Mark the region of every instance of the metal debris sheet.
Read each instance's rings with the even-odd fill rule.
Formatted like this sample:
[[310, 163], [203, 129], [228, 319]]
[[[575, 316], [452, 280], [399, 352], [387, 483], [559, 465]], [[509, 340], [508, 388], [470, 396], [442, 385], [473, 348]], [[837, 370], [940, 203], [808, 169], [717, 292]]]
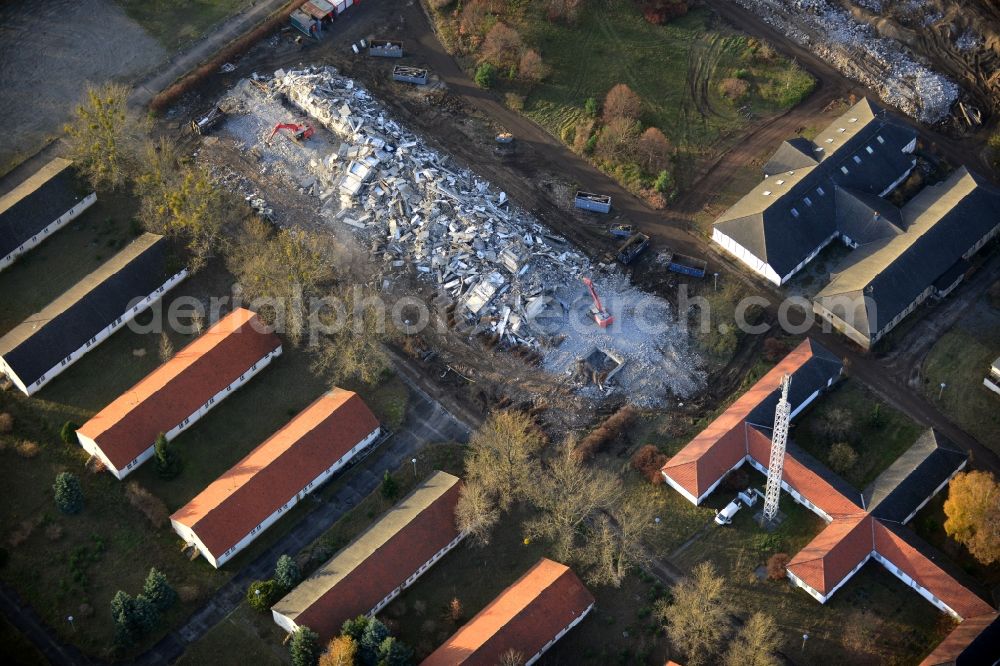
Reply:
[[[618, 392], [640, 406], [660, 406], [670, 394], [685, 397], [704, 386], [702, 360], [690, 346], [687, 332], [676, 323], [667, 301], [636, 288], [613, 266], [592, 263], [586, 256], [509, 201], [506, 194], [432, 148], [393, 119], [382, 104], [358, 84], [330, 67], [313, 67], [240, 81], [220, 103], [229, 115], [218, 134], [256, 158], [262, 178], [284, 178], [301, 196], [314, 199], [318, 219], [337, 234], [352, 233], [368, 249], [384, 279], [416, 274], [456, 303], [456, 313], [472, 330], [498, 338], [501, 347], [525, 346], [542, 354], [542, 368], [560, 375], [596, 397]], [[624, 362], [610, 382], [599, 373], [581, 372], [581, 364], [597, 348]], [[593, 321], [583, 277], [590, 277], [615, 320], [610, 329], [602, 330]], [[269, 138], [275, 123], [310, 124], [317, 132], [299, 143], [282, 134]], [[267, 210], [268, 204], [251, 191], [243, 193], [260, 209]]]

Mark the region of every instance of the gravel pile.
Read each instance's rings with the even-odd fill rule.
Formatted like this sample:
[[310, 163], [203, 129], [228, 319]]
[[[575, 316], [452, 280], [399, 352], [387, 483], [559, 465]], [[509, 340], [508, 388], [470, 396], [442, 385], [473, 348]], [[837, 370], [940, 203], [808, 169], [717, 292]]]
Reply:
[[[487, 334], [502, 347], [525, 347], [540, 354], [544, 370], [564, 375], [584, 393], [598, 397], [612, 393], [625, 394], [638, 406], [661, 406], [669, 394], [684, 397], [702, 388], [705, 380], [700, 357], [690, 348], [688, 332], [676, 324], [668, 302], [634, 287], [615, 265], [595, 264], [564, 239], [553, 234], [528, 213], [511, 204], [506, 195], [437, 151], [391, 118], [386, 109], [365, 90], [330, 67], [275, 72], [273, 79], [242, 80], [221, 103], [230, 115], [220, 131], [257, 160], [262, 176], [282, 179], [315, 202], [318, 218], [337, 233], [351, 232], [365, 246], [385, 279], [415, 274], [455, 303], [455, 314], [474, 333]], [[580, 371], [580, 364], [596, 347], [613, 355], [625, 364], [607, 385]], [[599, 329], [589, 311], [592, 303], [582, 279], [589, 276], [616, 322], [607, 330]], [[303, 142], [268, 136], [277, 122], [311, 124], [317, 133]], [[270, 205], [262, 200], [243, 183], [245, 194], [259, 209]]]

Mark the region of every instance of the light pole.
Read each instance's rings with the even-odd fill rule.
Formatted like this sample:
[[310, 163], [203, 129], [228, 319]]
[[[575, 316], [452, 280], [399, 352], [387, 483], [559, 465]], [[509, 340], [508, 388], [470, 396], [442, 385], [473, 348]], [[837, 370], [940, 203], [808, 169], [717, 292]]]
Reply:
[[413, 466], [414, 477], [416, 481], [417, 475], [417, 470], [416, 466], [417, 464], [417, 460], [415, 457], [411, 459]]
[[941, 382], [940, 384], [939, 397], [939, 401], [942, 398], [944, 389], [948, 386], [945, 382]]
[[802, 637], [803, 640], [802, 645], [802, 650], [804, 653], [806, 642], [809, 637], [807, 633], [804, 633]]
[[713, 275], [714, 279], [714, 290], [717, 291], [717, 285], [719, 273], [717, 272], [716, 271]]
[[75, 634], [75, 630], [74, 617], [70, 614], [67, 618], [67, 619], [70, 624], [73, 631]]

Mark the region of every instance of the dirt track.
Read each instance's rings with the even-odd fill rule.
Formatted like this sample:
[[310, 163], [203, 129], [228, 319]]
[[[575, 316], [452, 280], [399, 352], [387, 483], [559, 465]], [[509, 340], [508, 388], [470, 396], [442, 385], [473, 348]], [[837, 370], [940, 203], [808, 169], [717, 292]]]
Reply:
[[[778, 51], [795, 60], [820, 81], [820, 90], [828, 86], [879, 99], [874, 93], [847, 79], [825, 61], [795, 43], [753, 14], [727, 0], [705, 0], [705, 4], [710, 7], [728, 22], [751, 35], [768, 40]], [[906, 120], [916, 127], [922, 140], [953, 164], [964, 164], [976, 171], [989, 176], [993, 171], [982, 159], [983, 138], [974, 136], [956, 137], [922, 126], [911, 120]]]

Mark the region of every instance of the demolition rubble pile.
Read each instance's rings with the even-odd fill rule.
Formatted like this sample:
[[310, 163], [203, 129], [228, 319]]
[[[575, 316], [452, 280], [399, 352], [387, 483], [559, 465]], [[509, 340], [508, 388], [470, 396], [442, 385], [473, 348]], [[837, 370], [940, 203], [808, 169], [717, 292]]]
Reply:
[[880, 36], [870, 25], [856, 20], [849, 12], [827, 0], [736, 0], [745, 8], [752, 11], [785, 34], [832, 64], [847, 76], [878, 92], [885, 101], [923, 122], [935, 123], [947, 117], [959, 94], [958, 84], [920, 63], [905, 45], [892, 39]]
[[[484, 333], [503, 347], [523, 347], [541, 355], [542, 367], [569, 380], [594, 395], [619, 389], [640, 405], [659, 405], [668, 393], [686, 397], [705, 382], [697, 354], [688, 348], [687, 332], [674, 323], [669, 304], [632, 286], [613, 266], [597, 265], [507, 199], [506, 195], [436, 151], [392, 119], [383, 106], [355, 82], [327, 67], [275, 72], [275, 78], [241, 82], [222, 103], [234, 113], [220, 131], [258, 159], [261, 171], [272, 176], [282, 169], [287, 182], [316, 203], [316, 216], [337, 234], [348, 232], [366, 246], [385, 280], [410, 274], [430, 283], [455, 305], [455, 316], [476, 333]], [[617, 319], [611, 330], [600, 329], [588, 311], [591, 305], [582, 277], [590, 277]], [[272, 126], [283, 118], [310, 123], [318, 131], [306, 141], [268, 139]], [[640, 306], [656, 326], [630, 322], [628, 312]], [[606, 367], [585, 368], [589, 357]], [[595, 349], [615, 360], [604, 365]], [[613, 365], [614, 383], [607, 380]]]

